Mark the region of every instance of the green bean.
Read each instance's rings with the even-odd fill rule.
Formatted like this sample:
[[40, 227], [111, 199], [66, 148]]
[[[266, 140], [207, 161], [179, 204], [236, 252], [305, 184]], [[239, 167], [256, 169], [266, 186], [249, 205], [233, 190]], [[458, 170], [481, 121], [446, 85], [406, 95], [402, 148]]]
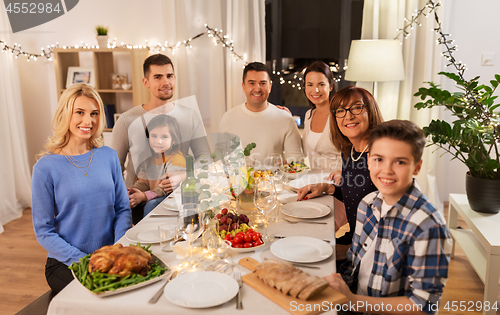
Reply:
[[[73, 262], [69, 267], [74, 273], [76, 277], [85, 287], [93, 292], [97, 293], [105, 291], [112, 291], [124, 287], [140, 283], [157, 277], [163, 274], [168, 269], [157, 261], [152, 264], [150, 269], [146, 275], [134, 274], [122, 277], [118, 275], [105, 273], [99, 271], [89, 272], [89, 263], [91, 255], [90, 254], [79, 259], [79, 262]], [[141, 246], [145, 250], [152, 254], [151, 249], [150, 251], [151, 244], [146, 247]]]

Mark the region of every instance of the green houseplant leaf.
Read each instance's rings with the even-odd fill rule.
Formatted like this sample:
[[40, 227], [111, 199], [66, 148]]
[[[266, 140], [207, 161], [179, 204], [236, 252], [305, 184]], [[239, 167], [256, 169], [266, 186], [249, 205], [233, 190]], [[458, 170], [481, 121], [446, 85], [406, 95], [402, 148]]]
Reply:
[[413, 106], [418, 109], [431, 108], [437, 106], [441, 106], [450, 111], [455, 119], [451, 124], [442, 120], [432, 120], [429, 125], [423, 128], [424, 133], [432, 145], [435, 145], [452, 155], [452, 159], [458, 159], [468, 167], [471, 176], [486, 179], [500, 179], [500, 157], [497, 145], [500, 141], [500, 114], [496, 111], [500, 106], [500, 104], [494, 104], [497, 97], [493, 95], [500, 82], [500, 75], [495, 75], [495, 80], [491, 80], [489, 85], [479, 84], [479, 76], [465, 82], [458, 74], [446, 72], [438, 73], [454, 81], [457, 87], [463, 91], [454, 93], [443, 89], [438, 85], [432, 82], [426, 82], [430, 87], [421, 87], [414, 95], [422, 100]]

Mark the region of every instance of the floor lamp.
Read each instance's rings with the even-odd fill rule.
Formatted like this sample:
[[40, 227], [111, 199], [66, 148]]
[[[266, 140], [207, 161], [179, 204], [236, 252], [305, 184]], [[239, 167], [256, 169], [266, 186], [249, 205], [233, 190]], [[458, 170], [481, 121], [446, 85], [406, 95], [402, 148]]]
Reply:
[[345, 80], [352, 81], [373, 82], [373, 94], [376, 99], [377, 82], [394, 81], [399, 81], [405, 78], [402, 54], [402, 47], [399, 40], [352, 40], [348, 60], [348, 67], [345, 76]]

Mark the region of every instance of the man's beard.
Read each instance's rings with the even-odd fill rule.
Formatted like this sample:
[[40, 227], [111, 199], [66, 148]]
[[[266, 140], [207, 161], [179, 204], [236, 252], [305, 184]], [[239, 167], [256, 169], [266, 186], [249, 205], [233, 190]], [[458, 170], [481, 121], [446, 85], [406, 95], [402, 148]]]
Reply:
[[174, 95], [169, 95], [171, 96], [163, 97], [159, 97], [159, 99], [163, 101], [167, 101], [171, 99], [173, 96]]

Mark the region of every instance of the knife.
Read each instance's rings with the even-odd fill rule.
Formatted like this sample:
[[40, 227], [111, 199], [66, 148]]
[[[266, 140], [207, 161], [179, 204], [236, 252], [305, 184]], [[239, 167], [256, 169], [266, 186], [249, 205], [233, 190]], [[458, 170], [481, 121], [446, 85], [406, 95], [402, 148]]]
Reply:
[[[320, 267], [316, 266], [312, 266], [299, 263], [291, 262], [293, 266], [297, 267], [313, 269], [320, 269]], [[265, 257], [267, 258], [264, 258], [264, 260], [268, 260], [269, 258]]]
[[158, 291], [149, 301], [150, 304], [152, 304], [156, 303], [162, 294], [163, 294], [165, 286], [174, 278], [177, 276], [178, 271], [176, 270], [172, 272], [169, 278], [162, 286]]
[[315, 269], [320, 269], [320, 267], [316, 266], [311, 266], [303, 264], [295, 263], [292, 262], [292, 265], [296, 267], [304, 268]]
[[[282, 236], [277, 235], [273, 236], [277, 239], [281, 239], [286, 238], [286, 236]], [[327, 243], [330, 243], [330, 240], [326, 239], [322, 240]]]

